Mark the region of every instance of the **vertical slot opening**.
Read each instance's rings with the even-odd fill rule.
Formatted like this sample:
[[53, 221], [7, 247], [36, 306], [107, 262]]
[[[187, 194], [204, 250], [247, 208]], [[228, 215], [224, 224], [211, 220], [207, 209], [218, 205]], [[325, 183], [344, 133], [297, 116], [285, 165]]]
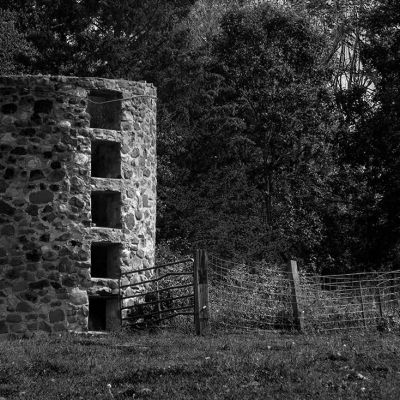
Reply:
[[89, 325], [88, 327], [90, 331], [106, 331], [106, 299], [99, 297], [97, 298], [93, 297], [89, 297]]
[[88, 329], [91, 331], [114, 331], [120, 329], [121, 324], [120, 321], [120, 313], [119, 302], [118, 297], [89, 297], [89, 318]]
[[121, 147], [120, 143], [116, 142], [100, 140], [94, 140], [91, 144], [91, 176], [94, 177], [110, 178], [114, 178], [121, 179]]
[[90, 116], [90, 128], [96, 128], [114, 130], [120, 130], [121, 110], [121, 104], [122, 94], [121, 92], [106, 90], [93, 90], [89, 92], [87, 111]]
[[121, 222], [121, 192], [105, 191], [93, 191], [91, 195], [91, 203], [92, 221], [96, 226], [101, 227], [115, 228], [119, 229], [122, 227]]
[[121, 245], [117, 243], [92, 243], [91, 248], [91, 276], [95, 278], [103, 278], [118, 279], [120, 272], [120, 253]]

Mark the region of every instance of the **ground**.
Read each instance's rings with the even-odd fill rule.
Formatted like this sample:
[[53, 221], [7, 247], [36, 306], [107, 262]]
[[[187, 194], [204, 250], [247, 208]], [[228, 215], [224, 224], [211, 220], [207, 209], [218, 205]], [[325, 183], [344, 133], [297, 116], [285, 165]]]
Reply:
[[54, 400], [59, 399], [89, 400], [112, 399], [203, 399], [358, 399], [400, 399], [400, 337], [392, 333], [368, 333], [356, 332], [325, 336], [271, 333], [211, 334], [204, 337], [197, 337], [190, 333], [165, 332], [112, 335], [98, 338], [69, 335], [0, 342], [0, 398], [10, 399]]

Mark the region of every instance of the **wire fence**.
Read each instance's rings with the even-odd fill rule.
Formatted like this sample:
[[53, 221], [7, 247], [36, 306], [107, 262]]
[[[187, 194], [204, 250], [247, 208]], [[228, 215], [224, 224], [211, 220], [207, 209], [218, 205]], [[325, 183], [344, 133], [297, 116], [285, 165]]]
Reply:
[[[296, 300], [304, 322], [304, 329], [308, 332], [319, 332], [354, 329], [397, 330], [400, 326], [400, 271], [376, 272], [337, 275], [318, 275], [299, 272], [300, 285]], [[251, 330], [290, 330], [296, 328], [296, 322], [293, 316], [293, 299], [291, 289], [291, 275], [283, 267], [255, 269], [243, 264], [224, 260], [210, 253], [209, 258], [209, 276], [210, 322], [212, 329]]]

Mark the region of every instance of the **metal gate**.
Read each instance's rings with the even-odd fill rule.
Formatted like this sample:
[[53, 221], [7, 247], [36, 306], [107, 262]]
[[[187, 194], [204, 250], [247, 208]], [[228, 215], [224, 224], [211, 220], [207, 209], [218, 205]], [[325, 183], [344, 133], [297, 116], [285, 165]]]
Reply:
[[129, 326], [135, 329], [144, 329], [161, 325], [165, 325], [167, 321], [179, 316], [194, 316], [195, 305], [194, 298], [194, 261], [191, 257], [183, 260], [163, 264], [153, 267], [129, 272], [121, 273], [119, 281], [119, 291], [121, 308], [121, 318], [122, 326]]

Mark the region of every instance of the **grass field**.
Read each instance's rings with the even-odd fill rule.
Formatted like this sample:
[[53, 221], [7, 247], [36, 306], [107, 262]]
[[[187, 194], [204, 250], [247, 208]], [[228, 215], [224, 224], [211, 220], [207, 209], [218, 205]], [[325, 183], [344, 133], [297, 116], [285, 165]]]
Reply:
[[199, 337], [189, 334], [161, 332], [152, 334], [134, 334], [116, 335], [98, 338], [75, 336], [54, 337], [0, 342], [0, 397], [8, 400], [15, 399], [53, 400], [60, 399], [186, 399], [375, 399], [400, 399], [400, 337], [393, 334], [364, 334], [359, 332], [328, 336], [284, 335], [273, 333], [222, 334]]

